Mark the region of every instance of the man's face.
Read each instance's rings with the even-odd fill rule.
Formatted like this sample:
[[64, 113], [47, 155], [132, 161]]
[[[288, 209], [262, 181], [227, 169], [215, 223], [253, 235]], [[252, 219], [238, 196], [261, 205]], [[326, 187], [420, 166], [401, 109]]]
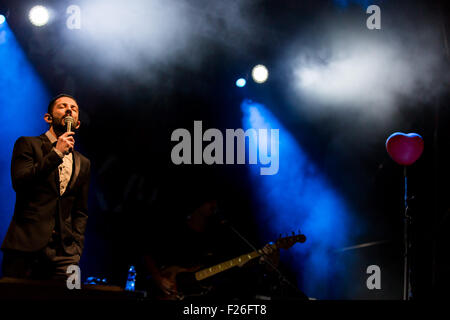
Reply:
[[64, 118], [68, 115], [72, 116], [74, 120], [74, 124], [73, 126], [76, 130], [79, 126], [79, 109], [77, 104], [72, 98], [66, 97], [62, 97], [56, 100], [52, 112], [52, 125], [55, 130], [62, 132], [64, 132], [66, 128]]

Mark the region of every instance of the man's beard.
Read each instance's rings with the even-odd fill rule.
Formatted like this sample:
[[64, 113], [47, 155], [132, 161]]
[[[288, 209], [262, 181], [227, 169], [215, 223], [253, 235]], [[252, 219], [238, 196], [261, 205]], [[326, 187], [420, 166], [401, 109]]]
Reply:
[[[57, 136], [58, 137], [66, 132], [67, 132], [67, 127], [61, 123], [64, 123], [63, 118], [54, 118], [53, 121], [52, 126], [54, 131]], [[74, 130], [73, 126], [71, 130], [74, 131]]]

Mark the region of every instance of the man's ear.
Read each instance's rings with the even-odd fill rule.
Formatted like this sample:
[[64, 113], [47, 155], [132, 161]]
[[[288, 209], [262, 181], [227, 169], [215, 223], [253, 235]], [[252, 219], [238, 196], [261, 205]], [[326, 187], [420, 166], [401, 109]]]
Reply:
[[48, 124], [52, 124], [53, 120], [52, 116], [48, 113], [47, 112], [44, 116], [44, 119]]
[[76, 127], [73, 129], [78, 129], [80, 127], [81, 123], [82, 122], [78, 121]]

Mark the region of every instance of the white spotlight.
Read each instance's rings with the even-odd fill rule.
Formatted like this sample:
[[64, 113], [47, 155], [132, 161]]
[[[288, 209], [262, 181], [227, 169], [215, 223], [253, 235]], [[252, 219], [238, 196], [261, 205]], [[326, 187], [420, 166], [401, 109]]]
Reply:
[[39, 6], [35, 6], [30, 10], [29, 15], [30, 22], [34, 25], [39, 27], [44, 25], [48, 23], [49, 19], [49, 13], [47, 9], [43, 6], [37, 5]]
[[260, 65], [260, 64], [254, 67], [252, 71], [252, 77], [255, 82], [260, 83], [264, 83], [268, 78], [269, 73], [267, 69], [264, 65]]
[[236, 86], [239, 87], [244, 87], [246, 84], [246, 80], [243, 78], [241, 78], [236, 81]]

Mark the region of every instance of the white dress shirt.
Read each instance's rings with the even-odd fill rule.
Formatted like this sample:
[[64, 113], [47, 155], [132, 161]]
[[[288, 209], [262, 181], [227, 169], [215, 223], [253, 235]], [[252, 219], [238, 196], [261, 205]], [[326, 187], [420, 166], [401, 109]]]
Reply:
[[[65, 191], [70, 180], [72, 174], [73, 166], [73, 154], [71, 153], [65, 155], [58, 150], [54, 147], [53, 146], [53, 150], [62, 158], [63, 162], [58, 166], [59, 172], [60, 191], [60, 195], [62, 195]], [[49, 131], [45, 133], [48, 138], [52, 144], [56, 142], [57, 138]]]

